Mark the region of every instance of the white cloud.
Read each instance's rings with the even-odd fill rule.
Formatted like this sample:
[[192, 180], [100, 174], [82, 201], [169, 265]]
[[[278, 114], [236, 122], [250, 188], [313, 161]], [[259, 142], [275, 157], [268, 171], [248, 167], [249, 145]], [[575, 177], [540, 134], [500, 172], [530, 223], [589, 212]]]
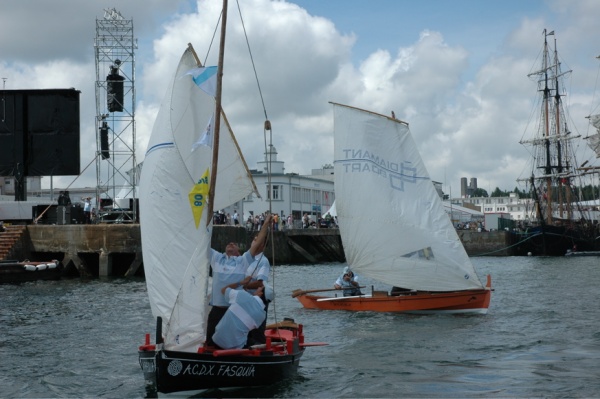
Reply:
[[[524, 171], [529, 153], [518, 143], [530, 122], [536, 87], [526, 76], [536, 65], [544, 28], [556, 31], [561, 54], [573, 70], [572, 93], [568, 98], [575, 130], [585, 133], [598, 61], [593, 58], [600, 53], [600, 49], [592, 39], [600, 34], [595, 16], [600, 15], [600, 3], [593, 1], [552, 1], [533, 18], [525, 16], [513, 22], [513, 29], [503, 33], [501, 42], [485, 42], [486, 32], [482, 31], [474, 50], [457, 41], [447, 42], [448, 31], [431, 29], [426, 25], [411, 35], [416, 39], [410, 44], [404, 36], [394, 50], [379, 49], [356, 60], [354, 52], [358, 42], [370, 39], [353, 34], [342, 34], [329, 19], [311, 15], [297, 5], [283, 1], [248, 0], [239, 2], [263, 97], [258, 96], [257, 84], [235, 2], [230, 2], [225, 63], [224, 106], [250, 167], [263, 158], [263, 100], [273, 127], [273, 142], [288, 172], [305, 173], [333, 161], [331, 100], [387, 114], [393, 110], [398, 118], [408, 121], [433, 179], [459, 187], [460, 177], [475, 177], [490, 184], [486, 189], [513, 189]], [[0, 46], [3, 50], [0, 77], [7, 77], [8, 89], [74, 87], [81, 91], [82, 168], [93, 158], [95, 149], [95, 114], [93, 42], [96, 18], [102, 18], [104, 8], [113, 7], [108, 1], [84, 2], [77, 0], [44, 1], [31, 0], [3, 5], [0, 15]], [[167, 0], [132, 0], [116, 6], [125, 18], [133, 18], [139, 45], [136, 55], [138, 104], [136, 109], [138, 162], [142, 160], [153, 121], [168, 82], [187, 43], [192, 42], [201, 60], [205, 59], [214, 34], [221, 3], [217, 0], [174, 2]], [[95, 186], [95, 172], [91, 167], [76, 185]], [[215, 39], [208, 55], [208, 64], [215, 64], [219, 43]], [[14, 21], [27, 21], [28, 30], [16, 35], [11, 33], [22, 25]], [[489, 53], [482, 54], [481, 42], [489, 45]], [[372, 26], [373, 31], [386, 30], [386, 26]], [[62, 19], [69, 12], [79, 18]]]

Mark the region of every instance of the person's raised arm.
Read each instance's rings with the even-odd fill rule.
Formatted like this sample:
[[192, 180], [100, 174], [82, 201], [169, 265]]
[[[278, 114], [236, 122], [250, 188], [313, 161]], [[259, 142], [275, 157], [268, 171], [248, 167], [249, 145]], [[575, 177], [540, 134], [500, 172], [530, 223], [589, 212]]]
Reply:
[[265, 217], [264, 223], [261, 229], [256, 237], [253, 241], [249, 250], [252, 256], [254, 257], [263, 251], [266, 244], [267, 230], [271, 223], [272, 217], [271, 213]]

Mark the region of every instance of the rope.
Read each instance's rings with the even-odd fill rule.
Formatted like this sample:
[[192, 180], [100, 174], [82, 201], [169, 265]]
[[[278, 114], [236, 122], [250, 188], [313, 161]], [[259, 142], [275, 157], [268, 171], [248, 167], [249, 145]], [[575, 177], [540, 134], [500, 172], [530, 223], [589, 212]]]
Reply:
[[207, 61], [208, 55], [210, 52], [210, 50], [215, 39], [217, 34], [219, 25], [223, 14], [223, 10], [222, 10], [217, 21], [210, 43], [205, 56], [204, 63], [203, 65], [205, 66], [207, 65]]
[[[473, 255], [473, 257], [486, 256], [496, 253], [501, 252], [516, 246], [525, 242], [543, 233], [540, 232], [532, 235], [529, 237], [525, 239], [521, 240], [514, 244], [500, 249], [489, 252]], [[548, 233], [546, 234], [550, 234], [552, 233]]]
[[266, 121], [268, 118], [264, 101], [255, 65], [250, 46], [248, 37], [243, 19], [239, 3], [239, 0], [237, 0], [236, 3], [237, 4], [241, 22], [248, 49], [249, 54], [251, 61], [257, 84], [265, 117]]
[[[268, 154], [267, 165], [267, 191], [269, 207], [269, 212], [272, 216], [272, 196], [273, 190], [271, 177], [272, 171], [272, 166], [271, 162], [272, 158], [272, 154], [267, 144], [267, 130], [269, 133], [269, 146], [272, 146], [272, 128], [267, 113], [264, 98], [260, 84], [247, 33], [241, 11], [239, 0], [236, 1], [236, 2], [248, 50], [258, 89], [265, 118], [263, 133], [264, 141], [265, 154]], [[274, 269], [276, 265], [275, 256], [273, 232], [274, 230], [272, 224], [269, 229], [267, 242], [271, 241], [271, 258], [273, 261], [271, 265], [271, 275], [272, 287], [275, 288], [275, 276]], [[276, 324], [278, 322], [277, 307], [274, 302], [271, 307], [273, 311], [273, 316]], [[287, 346], [285, 346], [283, 350], [287, 352]]]

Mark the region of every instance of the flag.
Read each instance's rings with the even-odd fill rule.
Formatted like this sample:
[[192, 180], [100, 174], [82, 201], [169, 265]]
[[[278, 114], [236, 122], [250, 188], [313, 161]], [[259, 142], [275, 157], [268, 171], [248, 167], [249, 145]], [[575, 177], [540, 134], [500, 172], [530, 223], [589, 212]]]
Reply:
[[210, 119], [208, 123], [205, 131], [200, 139], [192, 145], [192, 149], [191, 150], [192, 152], [201, 146], [206, 146], [212, 148], [213, 134], [213, 128], [214, 130], [213, 124], [214, 114], [212, 114]]
[[210, 95], [214, 97], [216, 96], [216, 88], [217, 66], [212, 66], [210, 67], [203, 67], [195, 68], [187, 72], [186, 75], [191, 75], [193, 80], [198, 87], [205, 92]]
[[206, 171], [199, 180], [197, 184], [194, 185], [188, 196], [190, 203], [195, 222], [196, 228], [198, 228], [200, 223], [204, 206], [208, 197], [209, 187], [209, 170], [207, 167]]

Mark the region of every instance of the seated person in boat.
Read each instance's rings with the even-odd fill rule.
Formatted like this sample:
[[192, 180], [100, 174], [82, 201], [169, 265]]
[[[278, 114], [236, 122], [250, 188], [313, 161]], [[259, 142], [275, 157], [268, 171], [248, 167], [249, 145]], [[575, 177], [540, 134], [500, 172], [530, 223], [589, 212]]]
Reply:
[[[269, 261], [263, 253], [261, 253], [256, 255], [255, 260], [249, 267], [246, 273], [246, 278], [243, 282], [243, 288], [253, 295], [259, 287], [263, 287], [268, 281], [270, 273], [270, 265]], [[263, 344], [266, 342], [265, 332], [266, 324], [266, 316], [265, 318], [258, 328], [251, 330], [248, 335], [248, 345]], [[264, 310], [266, 315], [268, 311], [268, 302], [267, 302]]]
[[257, 328], [266, 318], [265, 308], [268, 302], [273, 299], [273, 289], [268, 285], [260, 287], [252, 294], [242, 289], [238, 289], [235, 283], [227, 286], [222, 289], [222, 293], [228, 298], [230, 305], [226, 312], [217, 325], [212, 340], [219, 347], [223, 349], [240, 349], [248, 346], [247, 341], [249, 331]]
[[206, 345], [214, 345], [212, 339], [216, 326], [219, 322], [229, 307], [229, 303], [222, 290], [230, 284], [236, 284], [239, 288], [246, 276], [246, 272], [251, 263], [255, 261], [255, 256], [262, 252], [265, 247], [267, 228], [270, 224], [271, 216], [267, 215], [266, 221], [256, 237], [251, 244], [250, 249], [240, 256], [239, 247], [233, 242], [227, 244], [225, 253], [221, 253], [215, 250], [211, 250], [212, 286], [212, 293], [210, 303], [212, 307], [209, 313], [207, 323], [207, 334]]
[[343, 274], [339, 276], [334, 285], [334, 289], [343, 289], [343, 296], [352, 296], [363, 295], [358, 287], [359, 285], [358, 280], [358, 276], [354, 274], [350, 268], [347, 265], [344, 269]]

